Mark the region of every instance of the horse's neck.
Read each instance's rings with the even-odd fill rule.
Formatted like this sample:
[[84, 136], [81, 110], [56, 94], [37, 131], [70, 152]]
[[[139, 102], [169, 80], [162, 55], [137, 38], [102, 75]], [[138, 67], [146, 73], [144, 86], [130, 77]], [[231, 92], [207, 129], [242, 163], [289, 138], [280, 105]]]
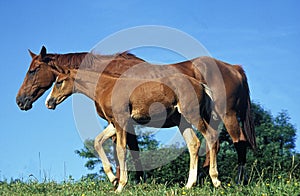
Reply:
[[86, 57], [89, 56], [87, 52], [82, 52], [84, 53], [77, 53], [59, 54], [49, 54], [49, 56], [52, 56], [52, 63], [53, 63], [59, 66], [64, 66], [68, 68], [77, 69], [81, 66], [83, 62], [85, 62]]

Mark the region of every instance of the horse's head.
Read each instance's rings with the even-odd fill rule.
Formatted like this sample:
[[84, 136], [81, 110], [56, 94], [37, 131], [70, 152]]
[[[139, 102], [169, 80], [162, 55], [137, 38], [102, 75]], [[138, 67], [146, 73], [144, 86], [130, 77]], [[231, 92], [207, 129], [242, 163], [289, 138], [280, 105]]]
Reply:
[[64, 71], [64, 73], [60, 73], [57, 77], [54, 85], [49, 95], [48, 95], [45, 103], [48, 109], [54, 109], [57, 107], [55, 106], [59, 104], [62, 102], [73, 93], [73, 88], [75, 79], [76, 71], [74, 70], [70, 70], [66, 68], [62, 68]]
[[45, 46], [43, 46], [38, 56], [29, 50], [30, 56], [31, 54], [32, 60], [30, 66], [26, 74], [25, 78], [21, 87], [20, 88], [16, 97], [16, 101], [18, 105], [21, 110], [28, 110], [32, 108], [33, 102], [37, 100], [41, 96], [42, 96], [44, 92], [50, 88], [52, 84], [55, 80], [55, 73], [51, 70], [53, 69], [50, 65], [52, 61], [51, 55], [47, 54]]

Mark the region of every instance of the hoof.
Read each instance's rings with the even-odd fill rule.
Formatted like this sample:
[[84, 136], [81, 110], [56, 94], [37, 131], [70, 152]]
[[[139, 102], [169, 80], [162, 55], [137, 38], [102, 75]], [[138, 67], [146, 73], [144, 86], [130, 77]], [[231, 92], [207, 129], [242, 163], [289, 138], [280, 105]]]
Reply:
[[114, 190], [116, 190], [119, 184], [119, 179], [117, 177], [116, 179], [112, 181], [113, 187], [114, 185]]
[[241, 185], [248, 185], [249, 181], [249, 180], [246, 170], [245, 165], [239, 165], [238, 168], [238, 175], [236, 179], [236, 184]]
[[197, 183], [187, 183], [185, 186], [186, 189], [190, 189]]
[[217, 178], [217, 180], [215, 180], [212, 182], [215, 188], [217, 188], [221, 186], [221, 180], [220, 182]]
[[115, 193], [121, 193], [124, 187], [119, 184], [118, 188], [115, 190]]

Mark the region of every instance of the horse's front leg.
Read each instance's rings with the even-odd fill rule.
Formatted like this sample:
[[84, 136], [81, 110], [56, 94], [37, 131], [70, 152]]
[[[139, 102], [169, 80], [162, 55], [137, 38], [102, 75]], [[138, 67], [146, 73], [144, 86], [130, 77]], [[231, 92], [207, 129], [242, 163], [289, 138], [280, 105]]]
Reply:
[[104, 130], [104, 131], [99, 134], [95, 139], [94, 143], [94, 147], [97, 152], [100, 159], [101, 159], [104, 170], [110, 181], [111, 182], [116, 186], [118, 182], [118, 180], [114, 174], [113, 173], [111, 167], [111, 165], [107, 157], [103, 147], [104, 142], [111, 137], [116, 134], [116, 130], [112, 124], [109, 124]]
[[126, 185], [128, 180], [127, 172], [126, 155], [126, 129], [122, 129], [121, 127], [117, 126], [116, 127], [116, 131], [117, 143], [116, 147], [117, 155], [119, 161], [120, 169], [120, 175], [119, 184], [116, 190], [116, 192], [121, 192]]
[[140, 152], [139, 148], [136, 134], [134, 130], [134, 128], [132, 125], [127, 129], [131, 131], [126, 133], [128, 134], [126, 135], [127, 139], [127, 144], [130, 151], [131, 156], [132, 156], [135, 168], [135, 173], [136, 171], [135, 178], [135, 183], [138, 184], [142, 182], [144, 182], [144, 174], [141, 160], [140, 159]]

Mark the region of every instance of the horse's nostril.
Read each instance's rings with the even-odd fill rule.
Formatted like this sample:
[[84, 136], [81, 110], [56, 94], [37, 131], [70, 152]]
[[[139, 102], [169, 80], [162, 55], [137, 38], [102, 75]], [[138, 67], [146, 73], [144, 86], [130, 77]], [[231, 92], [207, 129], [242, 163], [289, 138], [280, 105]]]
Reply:
[[32, 106], [32, 98], [24, 95], [22, 95], [17, 97], [16, 98], [16, 102], [20, 109], [23, 110], [29, 110]]
[[24, 96], [19, 96], [17, 97], [16, 98], [16, 102], [18, 106], [22, 106], [24, 103]]
[[31, 98], [29, 97], [25, 97], [24, 100], [25, 104], [26, 103], [31, 101]]

